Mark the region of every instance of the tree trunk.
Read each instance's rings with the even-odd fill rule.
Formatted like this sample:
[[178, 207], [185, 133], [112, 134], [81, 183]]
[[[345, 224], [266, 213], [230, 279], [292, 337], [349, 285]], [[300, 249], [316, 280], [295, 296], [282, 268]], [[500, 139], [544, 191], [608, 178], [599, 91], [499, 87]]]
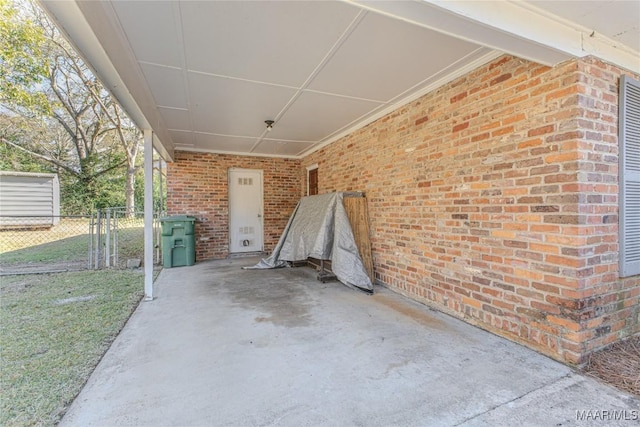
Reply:
[[134, 217], [135, 211], [135, 193], [134, 195], [135, 187], [135, 182], [136, 168], [128, 165], [126, 175], [126, 186], [125, 190], [126, 200], [126, 204], [125, 217], [130, 218]]

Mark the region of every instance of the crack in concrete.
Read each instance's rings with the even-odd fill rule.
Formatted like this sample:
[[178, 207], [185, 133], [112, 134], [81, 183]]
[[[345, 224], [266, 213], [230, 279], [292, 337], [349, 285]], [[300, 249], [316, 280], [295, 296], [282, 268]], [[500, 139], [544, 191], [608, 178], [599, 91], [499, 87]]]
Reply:
[[491, 412], [501, 407], [517, 401], [540, 390], [550, 386], [570, 377], [574, 374], [573, 373], [569, 373], [546, 383], [545, 383], [538, 387], [529, 391], [510, 400], [493, 406], [484, 411], [467, 418], [460, 422], [454, 425], [455, 427], [460, 426], [474, 419]]

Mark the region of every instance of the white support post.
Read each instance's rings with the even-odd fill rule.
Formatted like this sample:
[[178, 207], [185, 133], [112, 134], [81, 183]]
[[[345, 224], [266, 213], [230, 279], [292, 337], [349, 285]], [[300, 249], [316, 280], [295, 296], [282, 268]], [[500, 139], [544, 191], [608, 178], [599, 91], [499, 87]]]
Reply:
[[153, 272], [154, 268], [153, 261], [153, 172], [153, 132], [149, 129], [145, 129], [144, 132], [144, 250], [145, 300], [149, 301], [153, 300]]

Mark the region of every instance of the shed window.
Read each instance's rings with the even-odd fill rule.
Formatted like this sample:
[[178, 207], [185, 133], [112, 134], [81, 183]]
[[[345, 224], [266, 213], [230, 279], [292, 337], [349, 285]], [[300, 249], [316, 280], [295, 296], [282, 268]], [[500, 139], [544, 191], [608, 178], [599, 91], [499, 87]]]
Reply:
[[640, 274], [640, 82], [627, 76], [621, 76], [620, 83], [619, 125], [620, 174], [619, 187], [619, 213], [620, 277], [626, 277]]

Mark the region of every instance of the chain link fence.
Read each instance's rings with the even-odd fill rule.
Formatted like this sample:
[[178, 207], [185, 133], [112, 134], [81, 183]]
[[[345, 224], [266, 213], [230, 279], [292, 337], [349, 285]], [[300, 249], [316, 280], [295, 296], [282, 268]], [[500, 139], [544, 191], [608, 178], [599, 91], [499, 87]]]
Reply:
[[[112, 208], [98, 211], [94, 215], [74, 216], [12, 216], [0, 216], [0, 274], [23, 274], [107, 268], [133, 268], [140, 265], [144, 257], [144, 220], [142, 212], [127, 216], [123, 208]], [[158, 222], [154, 220], [154, 241], [159, 242]], [[159, 262], [160, 258], [159, 245], [155, 243], [154, 262]]]
[[32, 273], [44, 271], [58, 271], [86, 269], [89, 265], [90, 216], [61, 216], [57, 217], [25, 216], [2, 216], [0, 220], [0, 273]]
[[[90, 258], [91, 268], [129, 268], [139, 265], [142, 261], [144, 254], [144, 215], [140, 212], [128, 215], [123, 208], [111, 208], [97, 212], [91, 221]], [[153, 223], [154, 231], [154, 263], [158, 263], [160, 259], [159, 245], [158, 244], [160, 234], [159, 223], [155, 214]]]

